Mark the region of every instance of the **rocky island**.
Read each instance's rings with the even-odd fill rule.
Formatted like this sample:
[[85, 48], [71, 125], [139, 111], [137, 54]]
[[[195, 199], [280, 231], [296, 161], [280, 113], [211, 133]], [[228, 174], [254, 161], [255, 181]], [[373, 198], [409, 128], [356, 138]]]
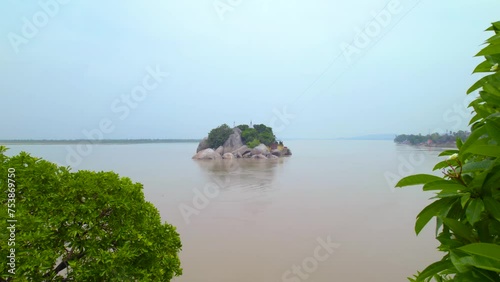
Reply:
[[282, 141], [277, 141], [272, 129], [263, 124], [250, 125], [239, 125], [231, 129], [227, 124], [224, 124], [211, 130], [207, 137], [200, 141], [195, 154], [192, 158], [198, 160], [207, 160], [230, 159], [241, 158], [264, 159], [275, 159], [292, 155], [291, 150], [285, 146]]

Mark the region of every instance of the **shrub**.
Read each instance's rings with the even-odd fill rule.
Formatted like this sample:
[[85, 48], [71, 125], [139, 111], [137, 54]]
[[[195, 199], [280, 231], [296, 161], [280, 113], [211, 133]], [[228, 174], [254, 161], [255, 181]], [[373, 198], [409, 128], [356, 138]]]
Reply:
[[246, 130], [241, 133], [241, 135], [243, 143], [248, 143], [254, 141], [256, 138], [258, 141], [259, 137], [258, 132], [253, 128], [247, 128]]
[[233, 132], [233, 131], [227, 124], [223, 124], [223, 125], [211, 130], [208, 136], [208, 141], [207, 139], [210, 148], [214, 148], [215, 149], [224, 144], [224, 143], [229, 137]]
[[257, 139], [256, 139], [252, 140], [253, 141], [247, 143], [247, 146], [250, 148], [254, 148], [260, 144], [261, 142]]
[[423, 184], [424, 191], [436, 191], [436, 200], [421, 211], [416, 220], [415, 229], [417, 235], [432, 218], [436, 218], [436, 229], [437, 239], [440, 243], [439, 250], [446, 253], [442, 259], [432, 264], [414, 277], [411, 281], [483, 281], [500, 281], [500, 85], [500, 22], [496, 22], [487, 30], [494, 31], [495, 35], [487, 40], [488, 45], [479, 52], [476, 56], [484, 56], [486, 60], [477, 66], [474, 72], [491, 72], [474, 84], [467, 92], [467, 95], [479, 89], [479, 95], [471, 104], [475, 114], [471, 120], [471, 133], [464, 143], [459, 137], [456, 141], [457, 149], [444, 151], [440, 155], [449, 157], [435, 165], [434, 170], [442, 169], [444, 178], [426, 174], [413, 175], [401, 179], [396, 186], [399, 187]]
[[238, 126], [242, 131], [241, 135], [243, 143], [247, 144], [254, 141], [256, 138], [259, 142], [268, 146], [276, 142], [276, 138], [273, 133], [272, 128], [267, 126], [263, 124], [255, 124], [252, 129], [246, 125], [242, 125]]
[[242, 132], [250, 128], [249, 127], [249, 126], [245, 124], [241, 124], [243, 125], [238, 125], [237, 128], [239, 128]]
[[[112, 172], [70, 171], [69, 169], [29, 155], [23, 152], [13, 157], [7, 157], [4, 153], [7, 148], [0, 146], [0, 186], [4, 196], [1, 200], [0, 218], [15, 218], [15, 245], [8, 240], [7, 227], [11, 225], [5, 220], [0, 220], [0, 256], [4, 259], [15, 249], [15, 276], [8, 273], [10, 266], [6, 263], [1, 264], [0, 269], [2, 276], [0, 281], [168, 281], [174, 277], [182, 274], [178, 253], [181, 248], [180, 238], [174, 226], [162, 222], [158, 210], [150, 203], [145, 201], [141, 183], [133, 183], [129, 178], [123, 178]], [[66, 277], [60, 276], [63, 270], [67, 271]]]

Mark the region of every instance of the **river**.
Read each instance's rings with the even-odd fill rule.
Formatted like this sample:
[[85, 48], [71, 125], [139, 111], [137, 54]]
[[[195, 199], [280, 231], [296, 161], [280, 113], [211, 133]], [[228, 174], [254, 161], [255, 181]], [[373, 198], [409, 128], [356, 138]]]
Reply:
[[[191, 159], [197, 147], [196, 143], [136, 144], [118, 145], [94, 145], [91, 152], [75, 169], [106, 171], [112, 170], [135, 181], [143, 183], [146, 198], [159, 209], [162, 219], [176, 226], [184, 246], [180, 256], [184, 274], [175, 282], [235, 282], [362, 281], [400, 282], [443, 256], [436, 249], [438, 244], [434, 237], [434, 224], [429, 224], [417, 238], [414, 232], [415, 216], [427, 205], [432, 194], [422, 192], [420, 187], [392, 188], [395, 181], [401, 177], [416, 173], [430, 173], [438, 158], [439, 148], [423, 148], [395, 144], [390, 141], [314, 140], [293, 140], [285, 143], [293, 151], [293, 156], [276, 160], [195, 161]], [[23, 151], [66, 166], [67, 145], [9, 145], [8, 156]]]

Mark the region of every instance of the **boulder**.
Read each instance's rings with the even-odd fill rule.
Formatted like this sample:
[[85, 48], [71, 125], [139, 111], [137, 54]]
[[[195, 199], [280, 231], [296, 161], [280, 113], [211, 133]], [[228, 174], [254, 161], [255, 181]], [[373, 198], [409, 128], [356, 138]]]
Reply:
[[252, 159], [268, 159], [267, 157], [262, 154], [256, 154], [258, 155], [254, 155], [253, 154]]
[[270, 155], [269, 159], [279, 159], [279, 157], [275, 155]]
[[271, 154], [275, 156], [280, 157], [282, 153], [283, 152], [278, 149], [275, 149], [271, 151]]
[[252, 150], [245, 145], [244, 145], [242, 146], [236, 150], [231, 153], [235, 154], [239, 154], [238, 153], [242, 155], [246, 153], [251, 151]]
[[225, 142], [223, 145], [224, 151], [223, 149], [223, 153], [229, 153], [234, 151], [244, 145], [243, 144], [241, 138], [241, 131], [239, 128], [235, 127], [234, 129], [233, 127], [233, 132]]
[[292, 153], [290, 149], [286, 147], [284, 147], [282, 151], [282, 155], [287, 156], [293, 155], [292, 154]]
[[221, 155], [223, 155], [224, 148], [222, 147], [224, 146], [220, 146], [214, 151], [217, 153]]
[[235, 158], [233, 154], [231, 153], [227, 153], [223, 154], [222, 158], [225, 159], [231, 159]]
[[251, 152], [247, 152], [241, 156], [244, 158], [250, 158], [252, 156]]
[[259, 144], [259, 145], [252, 149], [251, 153], [253, 154], [251, 155], [258, 155], [260, 154], [265, 155], [270, 153], [269, 150], [266, 145], [262, 144]]
[[201, 160], [206, 160], [210, 159], [213, 160], [222, 159], [221, 155], [215, 152], [213, 149], [209, 148], [200, 151], [193, 156], [192, 159]]
[[202, 139], [199, 144], [197, 148], [197, 152], [196, 150], [197, 154], [198, 152], [209, 148], [208, 139], [207, 137], [206, 137]]

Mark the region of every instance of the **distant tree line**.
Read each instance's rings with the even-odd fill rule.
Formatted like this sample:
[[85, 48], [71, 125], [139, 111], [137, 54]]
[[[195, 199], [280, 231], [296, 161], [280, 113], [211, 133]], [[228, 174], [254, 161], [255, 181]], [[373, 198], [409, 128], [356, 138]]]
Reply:
[[448, 144], [453, 143], [459, 138], [464, 142], [469, 135], [471, 133], [461, 130], [456, 132], [448, 132], [444, 134], [435, 133], [424, 135], [420, 134], [416, 135], [412, 134], [407, 134], [397, 135], [393, 141], [397, 143], [406, 144], [417, 145], [430, 143], [433, 144]]

